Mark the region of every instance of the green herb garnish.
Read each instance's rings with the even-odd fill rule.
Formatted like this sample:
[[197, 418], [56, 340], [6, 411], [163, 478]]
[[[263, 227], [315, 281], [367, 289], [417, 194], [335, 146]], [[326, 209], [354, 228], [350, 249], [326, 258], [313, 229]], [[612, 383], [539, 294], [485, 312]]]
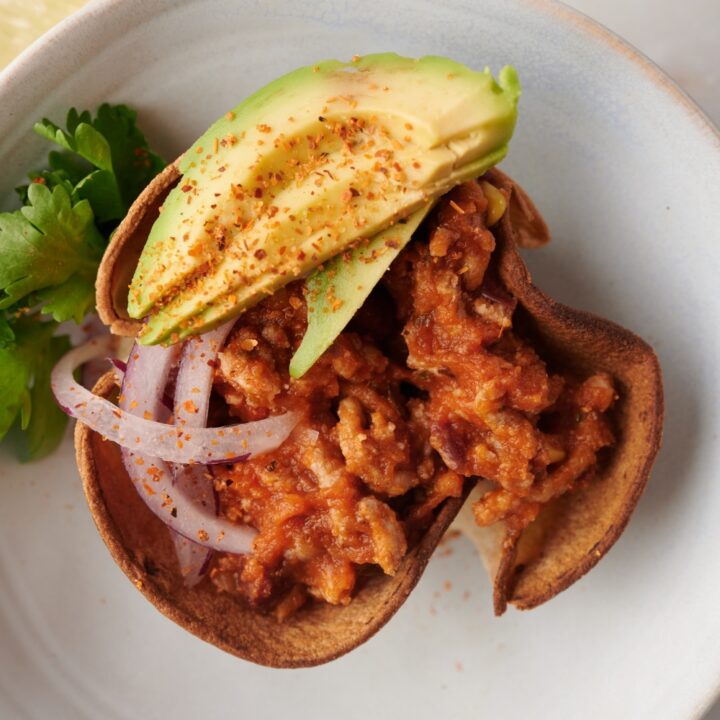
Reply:
[[35, 131], [63, 149], [50, 152], [46, 169], [29, 173], [30, 183], [16, 189], [23, 205], [19, 210], [0, 214], [0, 440], [10, 433], [21, 461], [38, 459], [51, 453], [61, 441], [67, 418], [54, 404], [49, 385], [49, 374], [54, 364], [70, 346], [69, 338], [59, 330], [59, 323], [71, 320], [79, 324], [94, 307], [94, 284], [99, 262], [112, 232], [140, 192], [164, 166], [163, 161], [149, 149], [147, 141], [136, 125], [136, 113], [125, 105], [100, 105], [94, 119], [88, 111], [79, 113], [73, 107], [68, 113], [64, 130], [45, 118], [34, 126]]

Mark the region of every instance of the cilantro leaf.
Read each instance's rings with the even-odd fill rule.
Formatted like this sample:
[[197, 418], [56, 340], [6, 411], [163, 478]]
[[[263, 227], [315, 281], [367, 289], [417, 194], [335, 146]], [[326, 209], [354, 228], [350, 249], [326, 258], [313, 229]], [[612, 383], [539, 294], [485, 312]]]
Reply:
[[27, 174], [31, 182], [15, 188], [23, 206], [18, 212], [0, 213], [0, 440], [11, 431], [20, 458], [27, 461], [48, 455], [60, 441], [68, 419], [56, 406], [50, 390], [49, 378], [53, 365], [71, 347], [68, 338], [56, 336], [58, 323], [73, 319], [77, 324], [94, 306], [94, 284], [98, 265], [109, 237], [140, 192], [165, 165], [149, 148], [146, 139], [136, 124], [136, 113], [124, 105], [103, 105], [97, 110], [95, 118], [87, 111], [68, 110], [65, 130], [46, 118], [34, 126], [37, 132], [61, 148], [49, 152], [47, 168]]
[[48, 163], [50, 170], [63, 173], [65, 178], [74, 186], [92, 171], [92, 166], [85, 160], [76, 154], [68, 152], [51, 151], [48, 156]]
[[64, 284], [73, 275], [78, 274], [94, 281], [104, 242], [95, 225], [92, 210], [88, 201], [83, 200], [73, 205], [66, 189], [61, 184], [51, 190], [43, 184], [32, 183], [28, 190], [29, 205], [22, 208], [20, 212], [0, 214], [0, 251], [2, 255], [0, 266], [0, 308], [8, 308], [34, 291]]
[[97, 168], [112, 171], [112, 156], [108, 140], [88, 122], [81, 122], [75, 126], [71, 132], [65, 131], [46, 118], [35, 124], [34, 129], [38, 134], [85, 159]]
[[4, 313], [0, 312], [0, 349], [10, 346], [15, 340], [15, 334]]
[[15, 342], [7, 347], [0, 350], [0, 395], [3, 399], [0, 409], [0, 438], [4, 436], [12, 425], [19, 413], [23, 415], [22, 426], [27, 426], [29, 419], [30, 400], [29, 387], [32, 378], [35, 358], [42, 352], [57, 327], [57, 323], [37, 323], [28, 318], [18, 320], [14, 329]]
[[[46, 118], [35, 124], [34, 129], [39, 134], [91, 163], [100, 173], [88, 176], [81, 184], [85, 184], [94, 177], [91, 188], [83, 190], [78, 184], [79, 196], [97, 202], [102, 197], [103, 207], [93, 207], [101, 221], [122, 218], [136, 197], [164, 166], [162, 159], [150, 151], [146, 139], [136, 124], [136, 113], [124, 105], [110, 105], [106, 103], [99, 107], [94, 121], [87, 111], [79, 115], [74, 108], [67, 114], [67, 132]], [[67, 161], [58, 157], [54, 159], [57, 165]]]
[[68, 194], [72, 196], [74, 192], [74, 186], [64, 171], [60, 170], [55, 171], [51, 170], [44, 170], [39, 172], [33, 172], [28, 174], [31, 183], [16, 187], [15, 190], [19, 197], [23, 205], [29, 204], [29, 189], [32, 184], [42, 184], [52, 190], [59, 185], [63, 186]]
[[78, 125], [83, 122], [88, 124], [92, 122], [92, 117], [89, 111], [86, 110], [79, 114], [75, 107], [70, 108], [66, 117], [66, 127], [70, 133], [74, 133]]
[[107, 140], [111, 150], [113, 170], [117, 178], [123, 200], [128, 207], [156, 175], [164, 168], [165, 164], [161, 158], [150, 150], [146, 138], [136, 125], [137, 113], [125, 105], [110, 105], [106, 103], [99, 107], [93, 125]]
[[0, 395], [4, 398], [0, 408], [0, 439], [16, 424], [17, 448], [20, 459], [24, 461], [38, 459], [53, 451], [62, 438], [67, 419], [54, 401], [50, 388], [49, 378], [53, 365], [71, 347], [67, 337], [53, 337], [58, 324], [50, 322], [37, 322], [33, 317], [20, 319], [15, 328], [15, 343], [0, 350]]
[[87, 200], [91, 206], [98, 222], [106, 222], [124, 217], [126, 210], [118, 190], [116, 179], [112, 172], [107, 170], [96, 170], [85, 177], [76, 184], [75, 191], [77, 198]]
[[0, 439], [6, 434], [23, 408], [28, 408], [30, 400], [28, 386], [32, 370], [25, 360], [24, 354], [18, 352], [16, 346], [13, 344], [6, 347], [0, 348], [0, 366], [3, 370], [0, 374], [0, 395], [4, 399], [0, 406]]
[[40, 303], [40, 313], [51, 315], [55, 321], [60, 322], [72, 320], [79, 325], [85, 316], [94, 309], [95, 295], [94, 279], [86, 275], [77, 274], [72, 276], [61, 285], [50, 287], [40, 291], [33, 296], [34, 303]]
[[[36, 123], [33, 127], [36, 133], [68, 150], [75, 152], [73, 139], [73, 135], [64, 131], [47, 118], [43, 118], [42, 120]], [[74, 133], [74, 128], [71, 132]]]
[[69, 339], [65, 336], [50, 338], [42, 354], [36, 358], [33, 375], [32, 386], [29, 391], [30, 401], [30, 415], [23, 432], [18, 434], [16, 445], [18, 455], [21, 462], [37, 460], [50, 454], [55, 450], [62, 440], [68, 420], [67, 415], [60, 409], [55, 401], [50, 385], [50, 374], [55, 364], [71, 347]]

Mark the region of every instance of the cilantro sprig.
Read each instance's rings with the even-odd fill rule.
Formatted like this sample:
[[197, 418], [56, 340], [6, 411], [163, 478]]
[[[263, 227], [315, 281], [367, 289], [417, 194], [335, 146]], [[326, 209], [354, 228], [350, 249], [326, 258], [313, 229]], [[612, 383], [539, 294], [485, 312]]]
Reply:
[[102, 104], [94, 114], [69, 110], [64, 129], [45, 118], [33, 126], [36, 132], [61, 148], [50, 152], [46, 168], [28, 174], [30, 183], [16, 188], [23, 207], [14, 212], [0, 213], [0, 439], [11, 437], [21, 461], [43, 458], [55, 449], [62, 438], [67, 418], [54, 404], [48, 379], [53, 365], [71, 345], [59, 324], [71, 320], [79, 324], [94, 307], [94, 285], [98, 266], [110, 236], [138, 194], [165, 165], [159, 156], [151, 151], [145, 137], [136, 124], [136, 113], [125, 105]]

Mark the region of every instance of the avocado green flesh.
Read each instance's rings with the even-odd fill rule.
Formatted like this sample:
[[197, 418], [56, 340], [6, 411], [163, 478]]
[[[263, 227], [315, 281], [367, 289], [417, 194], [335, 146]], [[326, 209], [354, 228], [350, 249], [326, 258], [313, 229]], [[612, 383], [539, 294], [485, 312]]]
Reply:
[[[365, 232], [359, 234], [350, 214], [345, 222], [334, 227], [341, 232], [339, 245], [325, 247], [323, 251], [316, 251], [325, 230], [314, 232], [295, 246], [295, 262], [279, 271], [267, 271], [267, 264], [257, 263], [249, 279], [247, 275], [238, 276], [237, 265], [227, 253], [219, 262], [212, 274], [204, 275], [148, 318], [140, 336], [144, 345], [180, 339], [211, 329], [239, 314], [290, 281], [306, 275], [319, 265], [337, 254], [339, 246], [341, 250], [362, 237], [371, 238], [383, 230], [388, 222], [396, 222], [426, 204], [429, 198], [437, 198], [461, 182], [477, 177], [502, 160], [508, 149], [504, 147], [444, 178], [439, 187], [435, 186], [432, 193], [417, 191], [412, 194], [408, 192], [396, 198], [396, 205], [385, 210], [383, 217], [389, 220], [382, 224], [373, 222], [371, 214], [367, 212], [371, 207], [358, 203], [358, 216]], [[279, 247], [266, 242], [268, 258], [283, 268]], [[323, 202], [325, 208], [334, 209], [333, 198]], [[336, 195], [342, 187], [337, 183], [332, 183]], [[224, 282], [217, 282], [218, 277], [224, 278]], [[299, 255], [304, 255], [303, 261], [297, 259]], [[282, 228], [278, 236], [283, 237]]]
[[405, 220], [381, 232], [368, 242], [336, 256], [321, 269], [309, 276], [306, 282], [306, 291], [308, 326], [302, 341], [291, 360], [289, 368], [291, 378], [298, 378], [305, 374], [344, 329], [399, 253], [405, 247], [432, 206], [428, 203]]
[[519, 85], [513, 68], [503, 68], [497, 84], [488, 71], [476, 72], [445, 58], [427, 57], [416, 60], [390, 54], [371, 55], [351, 63], [329, 61], [295, 71], [267, 85], [214, 124], [186, 153], [181, 161], [182, 179], [169, 195], [147, 241], [130, 288], [128, 308], [131, 317], [148, 319], [140, 340], [147, 345], [199, 333], [239, 313], [279, 287], [312, 271], [317, 265], [362, 238], [370, 238], [464, 180], [478, 175], [503, 157], [514, 127]]

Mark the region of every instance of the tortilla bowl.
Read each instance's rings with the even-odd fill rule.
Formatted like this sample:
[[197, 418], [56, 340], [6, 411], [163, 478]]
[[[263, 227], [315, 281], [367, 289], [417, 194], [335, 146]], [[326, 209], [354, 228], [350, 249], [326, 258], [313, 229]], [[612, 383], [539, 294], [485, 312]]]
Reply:
[[[119, 446], [104, 439], [79, 422], [75, 432], [76, 459], [82, 475], [84, 492], [96, 525], [114, 560], [137, 588], [163, 614], [193, 634], [234, 655], [262, 665], [281, 668], [308, 667], [328, 662], [346, 653], [367, 640], [381, 628], [400, 607], [418, 581], [435, 548], [460, 508], [464, 498], [447, 500], [420, 543], [407, 554], [396, 574], [391, 577], [379, 573], [370, 573], [348, 606], [334, 606], [319, 602], [310, 604], [281, 623], [273, 615], [261, 613], [218, 591], [207, 581], [189, 589], [184, 584], [169, 532], [166, 527], [146, 506], [132, 484], [123, 465]], [[110, 397], [117, 391], [114, 374], [108, 372], [93, 389], [99, 395]]]
[[[459, 523], [476, 541], [492, 578], [495, 613], [502, 614], [509, 602], [522, 610], [535, 607], [562, 591], [591, 569], [617, 540], [628, 521], [645, 486], [661, 439], [663, 408], [661, 372], [653, 349], [634, 334], [597, 316], [560, 305], [533, 286], [517, 246], [536, 247], [548, 241], [547, 227], [530, 199], [510, 178], [495, 169], [485, 177], [510, 195], [509, 209], [495, 231], [498, 275], [506, 290], [518, 300], [518, 314], [547, 363], [584, 375], [603, 370], [614, 377], [620, 398], [611, 416], [618, 441], [604, 459], [598, 477], [546, 505], [537, 520], [517, 537], [500, 524], [480, 529], [472, 519], [471, 501], [464, 504]], [[349, 605], [308, 604], [283, 622], [250, 608], [204, 581], [190, 590], [184, 585], [167, 527], [146, 508], [124, 469], [119, 448], [79, 423], [75, 435], [77, 458], [88, 502], [100, 533], [120, 568], [158, 609], [191, 633], [239, 657], [271, 667], [304, 667], [325, 663], [353, 649], [377, 632], [400, 607], [418, 581], [440, 539], [462, 507], [474, 481], [465, 482], [465, 497], [445, 500], [419, 543], [408, 552], [394, 577], [368, 572]], [[109, 398], [115, 390], [113, 374], [107, 374], [94, 391]], [[111, 276], [123, 266], [122, 243], [113, 248]], [[138, 235], [117, 233], [132, 247], [131, 258], [137, 255]], [[122, 307], [122, 299], [114, 295], [112, 308]], [[488, 489], [482, 480], [474, 496]]]

